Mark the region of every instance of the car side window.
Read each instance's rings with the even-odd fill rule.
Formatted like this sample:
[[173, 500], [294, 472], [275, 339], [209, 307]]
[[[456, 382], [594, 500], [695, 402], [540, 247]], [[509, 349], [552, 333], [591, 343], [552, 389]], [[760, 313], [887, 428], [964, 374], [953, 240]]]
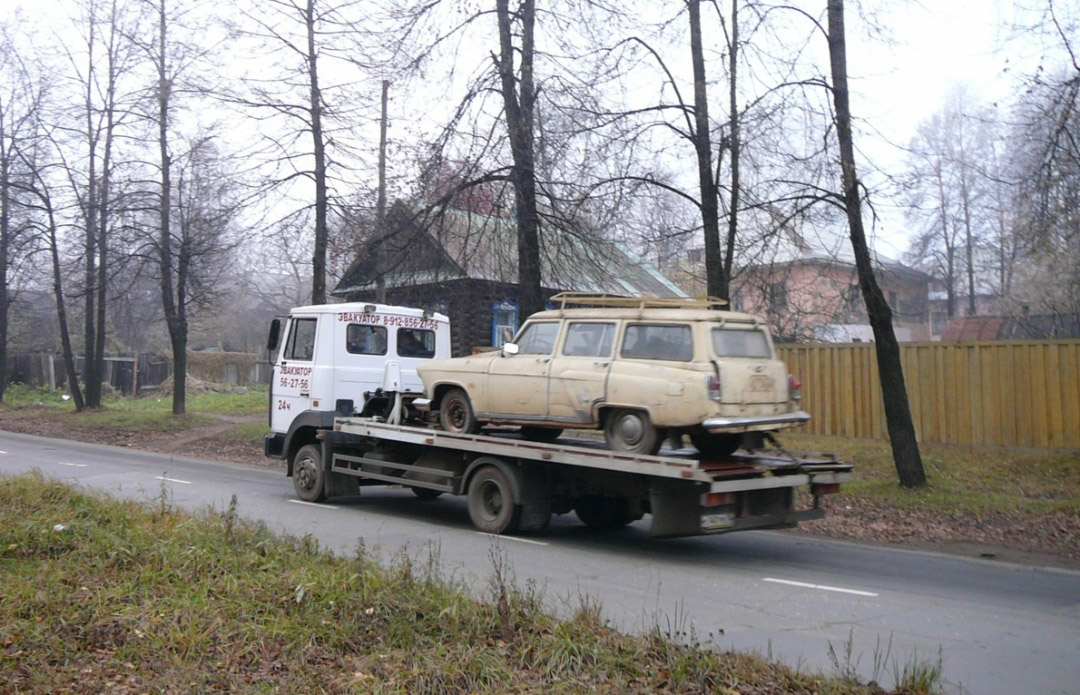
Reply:
[[693, 356], [692, 334], [690, 325], [631, 324], [627, 327], [621, 349], [621, 356], [625, 358], [677, 361], [691, 361]]
[[399, 328], [397, 332], [397, 354], [402, 357], [423, 358], [432, 358], [435, 354], [435, 331], [423, 329]]
[[610, 357], [613, 345], [615, 330], [615, 323], [587, 323], [577, 322], [569, 324], [562, 352], [564, 356]]
[[363, 355], [385, 355], [387, 351], [387, 332], [385, 327], [359, 324], [351, 324], [347, 327], [346, 336], [346, 348], [348, 353]]
[[527, 325], [518, 338], [519, 354], [529, 354], [550, 355], [553, 351], [559, 328], [559, 322], [538, 322]]
[[313, 356], [317, 319], [294, 319], [292, 325], [287, 348], [285, 354], [285, 360], [311, 361]]

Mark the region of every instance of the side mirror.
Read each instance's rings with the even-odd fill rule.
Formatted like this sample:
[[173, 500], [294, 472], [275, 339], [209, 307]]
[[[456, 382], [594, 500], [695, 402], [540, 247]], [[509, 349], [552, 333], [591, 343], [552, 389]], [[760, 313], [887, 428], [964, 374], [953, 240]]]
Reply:
[[269, 352], [273, 352], [277, 348], [281, 330], [281, 320], [277, 318], [274, 318], [271, 323], [266, 347]]
[[505, 343], [502, 347], [502, 352], [503, 356], [511, 356], [519, 354], [519, 346], [514, 343]]

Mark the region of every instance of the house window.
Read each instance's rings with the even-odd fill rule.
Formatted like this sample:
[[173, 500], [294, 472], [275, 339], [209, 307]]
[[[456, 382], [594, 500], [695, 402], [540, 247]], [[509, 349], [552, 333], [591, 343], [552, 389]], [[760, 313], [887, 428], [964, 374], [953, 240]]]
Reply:
[[847, 314], [859, 314], [862, 308], [862, 299], [859, 285], [854, 284], [847, 287], [844, 292], [845, 310]]
[[696, 264], [704, 262], [704, 249], [698, 248], [690, 249], [687, 253], [687, 258], [688, 262]]
[[492, 338], [492, 346], [498, 348], [511, 341], [518, 328], [519, 303], [507, 300], [496, 302], [493, 307]]
[[787, 295], [785, 283], [772, 283], [768, 285], [766, 298], [770, 310], [775, 312], [787, 308]]

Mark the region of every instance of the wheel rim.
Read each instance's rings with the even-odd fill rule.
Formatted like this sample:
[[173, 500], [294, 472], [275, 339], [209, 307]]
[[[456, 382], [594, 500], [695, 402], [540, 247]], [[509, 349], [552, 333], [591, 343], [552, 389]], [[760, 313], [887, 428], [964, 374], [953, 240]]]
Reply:
[[493, 480], [486, 480], [482, 482], [479, 493], [480, 511], [485, 520], [489, 521], [493, 521], [501, 514], [504, 507], [503, 502], [503, 492], [500, 486]]
[[467, 419], [467, 412], [464, 403], [458, 398], [452, 398], [447, 405], [447, 420], [449, 425], [454, 429], [459, 431], [464, 429]]
[[628, 413], [619, 417], [615, 425], [615, 433], [619, 440], [627, 447], [633, 447], [637, 445], [642, 441], [645, 431], [645, 427], [639, 415]]
[[299, 487], [304, 490], [312, 490], [316, 484], [317, 476], [317, 471], [315, 461], [310, 457], [305, 457], [297, 462], [294, 476]]

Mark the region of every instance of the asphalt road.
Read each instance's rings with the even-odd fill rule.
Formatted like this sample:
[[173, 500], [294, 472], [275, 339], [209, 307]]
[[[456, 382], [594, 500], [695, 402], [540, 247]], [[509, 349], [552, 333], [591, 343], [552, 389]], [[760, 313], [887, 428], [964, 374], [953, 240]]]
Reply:
[[36, 468], [47, 475], [123, 496], [149, 500], [158, 496], [163, 482], [176, 506], [224, 508], [235, 492], [241, 515], [294, 534], [311, 533], [325, 546], [348, 554], [360, 540], [388, 555], [406, 549], [423, 557], [435, 547], [445, 568], [483, 591], [493, 545], [503, 553], [520, 584], [535, 579], [555, 609], [573, 610], [583, 595], [598, 599], [605, 616], [627, 631], [659, 627], [690, 632], [721, 647], [755, 651], [792, 665], [832, 672], [829, 646], [842, 656], [851, 641], [851, 658], [864, 678], [873, 678], [873, 657], [891, 643], [890, 665], [876, 675], [883, 686], [892, 684], [893, 671], [913, 658], [933, 662], [941, 652], [947, 691], [981, 693], [1076, 693], [1080, 684], [1080, 573], [807, 538], [780, 532], [747, 532], [728, 535], [659, 541], [647, 539], [647, 519], [617, 532], [596, 533], [577, 523], [573, 515], [557, 517], [544, 535], [496, 538], [473, 530], [461, 498], [418, 501], [408, 490], [366, 487], [363, 496], [314, 506], [296, 499], [289, 479], [279, 470], [188, 459], [111, 447], [0, 432], [0, 473], [16, 473]]

